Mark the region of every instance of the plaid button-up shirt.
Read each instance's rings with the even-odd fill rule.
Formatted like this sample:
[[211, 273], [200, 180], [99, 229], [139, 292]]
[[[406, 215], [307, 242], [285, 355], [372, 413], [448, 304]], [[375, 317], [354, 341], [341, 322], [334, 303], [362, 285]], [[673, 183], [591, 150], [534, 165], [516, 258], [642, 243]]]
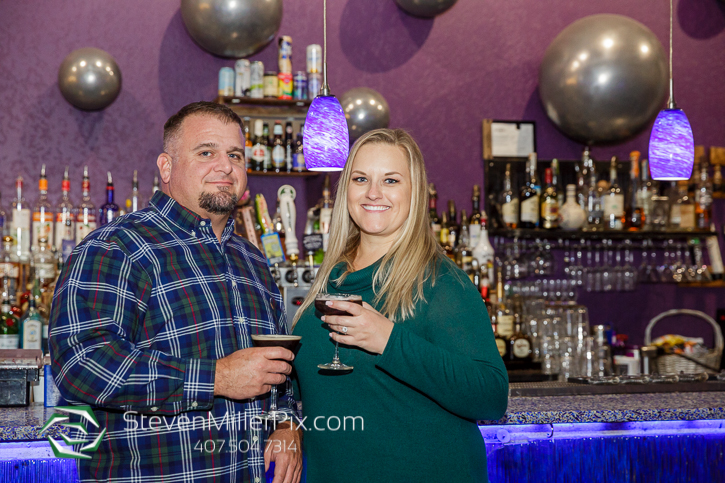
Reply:
[[[148, 208], [117, 219], [92, 233], [73, 251], [59, 277], [52, 306], [49, 337], [53, 375], [63, 397], [73, 404], [91, 404], [102, 428], [107, 430], [99, 449], [78, 461], [81, 481], [148, 482], [264, 482], [264, 442], [268, 434], [252, 418], [266, 408], [268, 396], [238, 402], [213, 395], [216, 360], [252, 345], [251, 334], [287, 333], [282, 297], [272, 278], [263, 255], [248, 242], [235, 234], [231, 217], [219, 242], [208, 219], [203, 219], [158, 190]], [[291, 391], [280, 395], [280, 408], [294, 408]], [[101, 431], [86, 424], [89, 440]]]

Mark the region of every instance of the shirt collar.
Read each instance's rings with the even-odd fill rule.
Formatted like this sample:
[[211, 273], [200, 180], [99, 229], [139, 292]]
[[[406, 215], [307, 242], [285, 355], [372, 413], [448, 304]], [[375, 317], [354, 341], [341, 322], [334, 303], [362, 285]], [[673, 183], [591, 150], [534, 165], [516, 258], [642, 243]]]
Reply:
[[[189, 234], [202, 233], [207, 231], [213, 235], [211, 220], [207, 218], [203, 218], [191, 210], [185, 207], [172, 198], [158, 189], [153, 195], [149, 203], [151, 207], [155, 209], [163, 216], [171, 221]], [[225, 244], [234, 232], [234, 217], [230, 216], [226, 224], [222, 234], [222, 244]]]

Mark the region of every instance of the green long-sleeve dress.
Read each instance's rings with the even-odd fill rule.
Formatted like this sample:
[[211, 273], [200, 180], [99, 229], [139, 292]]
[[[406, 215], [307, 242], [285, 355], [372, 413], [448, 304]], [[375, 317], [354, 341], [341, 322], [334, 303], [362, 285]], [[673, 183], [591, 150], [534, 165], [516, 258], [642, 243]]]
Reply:
[[[475, 419], [500, 419], [506, 410], [508, 393], [507, 373], [497, 350], [486, 308], [473, 284], [449, 259], [440, 256], [434, 284], [429, 280], [424, 291], [426, 302], [417, 305], [414, 318], [396, 324], [382, 355], [377, 355], [352, 347], [339, 347], [342, 363], [354, 366], [353, 372], [337, 375], [321, 374], [316, 365], [332, 360], [334, 344], [313, 306], [305, 310], [293, 332], [303, 337], [294, 363], [306, 430], [303, 443], [307, 453], [307, 483], [404, 482], [487, 482], [485, 446]], [[341, 286], [329, 282], [327, 292], [360, 294], [365, 302], [373, 304], [372, 280], [379, 261], [368, 267], [349, 274]], [[343, 263], [332, 271], [330, 280], [335, 279], [345, 270]]]

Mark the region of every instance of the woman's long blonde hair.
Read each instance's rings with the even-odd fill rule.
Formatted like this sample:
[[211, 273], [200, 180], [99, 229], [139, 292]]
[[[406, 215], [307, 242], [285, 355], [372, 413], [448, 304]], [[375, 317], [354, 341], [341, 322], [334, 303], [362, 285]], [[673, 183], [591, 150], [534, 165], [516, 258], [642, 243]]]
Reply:
[[383, 259], [373, 278], [373, 289], [375, 293], [374, 306], [384, 299], [381, 313], [393, 322], [409, 319], [414, 315], [415, 304], [424, 300], [423, 287], [427, 279], [435, 276], [435, 261], [442, 252], [430, 228], [428, 209], [428, 188], [426, 170], [422, 154], [416, 142], [406, 131], [399, 129], [377, 129], [364, 134], [353, 146], [338, 182], [334, 208], [332, 214], [330, 234], [327, 252], [313, 284], [303, 303], [296, 313], [293, 326], [297, 322], [306, 308], [313, 304], [316, 294], [326, 289], [332, 269], [342, 261], [348, 266], [344, 274], [333, 282], [341, 284], [347, 275], [354, 271], [353, 264], [360, 241], [360, 230], [349, 214], [347, 198], [353, 163], [360, 148], [367, 144], [383, 144], [400, 148], [406, 156], [411, 176], [411, 196], [410, 213], [403, 225], [399, 236]]

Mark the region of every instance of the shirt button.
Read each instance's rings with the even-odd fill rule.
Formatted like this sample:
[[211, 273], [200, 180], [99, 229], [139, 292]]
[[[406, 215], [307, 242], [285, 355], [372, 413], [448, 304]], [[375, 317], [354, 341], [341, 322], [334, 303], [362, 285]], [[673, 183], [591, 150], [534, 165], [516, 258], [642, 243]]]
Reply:
[[232, 281], [231, 284], [233, 287], [236, 287], [237, 285], [236, 281]]
[[259, 438], [257, 437], [259, 436], [255, 436], [252, 438], [253, 442], [257, 442]]
[[202, 226], [206, 226], [206, 222], [205, 221], [201, 221], [200, 224]]
[[156, 412], [158, 409], [158, 407], [153, 407], [152, 406], [151, 411]]
[[191, 406], [193, 407], [197, 407], [198, 405], [199, 404], [195, 401], [193, 402], [192, 402]]
[[255, 483], [259, 483], [261, 481], [259, 477], [255, 477]]
[[191, 232], [191, 236], [194, 237], [196, 236], [195, 233], [196, 232], [192, 230]]

